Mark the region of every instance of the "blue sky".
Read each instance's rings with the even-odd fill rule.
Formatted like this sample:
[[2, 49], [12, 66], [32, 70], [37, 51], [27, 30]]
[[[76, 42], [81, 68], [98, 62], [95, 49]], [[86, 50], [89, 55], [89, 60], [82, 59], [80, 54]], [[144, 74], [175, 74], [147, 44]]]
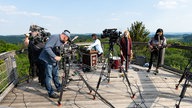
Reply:
[[128, 28], [136, 21], [142, 21], [146, 28], [151, 32], [155, 32], [157, 28], [163, 28], [165, 32], [192, 32], [192, 0], [0, 0], [0, 35], [9, 35], [22, 34], [27, 33], [31, 24], [36, 24], [46, 28], [53, 34], [57, 33], [61, 33], [64, 29], [68, 29], [73, 33], [100, 33], [106, 28], [116, 28], [121, 31], [123, 31]]

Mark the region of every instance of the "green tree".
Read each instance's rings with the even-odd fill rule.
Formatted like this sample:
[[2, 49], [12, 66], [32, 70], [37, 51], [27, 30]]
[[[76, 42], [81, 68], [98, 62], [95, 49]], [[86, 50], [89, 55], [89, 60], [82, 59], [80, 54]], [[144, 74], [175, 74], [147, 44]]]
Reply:
[[[149, 33], [150, 34], [149, 30], [146, 29], [145, 25], [141, 22], [135, 21], [137, 22], [132, 23], [130, 29], [128, 27], [128, 32], [129, 30], [130, 34], [132, 41], [137, 42], [147, 42], [149, 38], [148, 37]], [[148, 61], [149, 55], [149, 51], [148, 53], [147, 47], [146, 45], [140, 46], [142, 45], [134, 45], [133, 43], [132, 51], [133, 49], [133, 54], [134, 58], [137, 56], [145, 56], [147, 59]]]
[[0, 40], [0, 53], [13, 50], [19, 50], [20, 47], [19, 46], [15, 44], [7, 43], [4, 41]]
[[148, 39], [148, 35], [150, 34], [149, 30], [146, 29], [145, 25], [141, 22], [136, 21], [135, 23], [134, 21], [133, 25], [132, 23], [130, 29], [127, 30], [130, 32], [130, 35], [132, 39], [132, 41], [141, 42], [146, 42]]

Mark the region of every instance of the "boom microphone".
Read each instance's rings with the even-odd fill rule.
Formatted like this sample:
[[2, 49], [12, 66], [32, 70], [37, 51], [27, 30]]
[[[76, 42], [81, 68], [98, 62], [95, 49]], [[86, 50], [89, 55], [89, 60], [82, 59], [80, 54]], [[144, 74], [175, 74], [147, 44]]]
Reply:
[[72, 42], [78, 38], [78, 36], [76, 36], [70, 41]]

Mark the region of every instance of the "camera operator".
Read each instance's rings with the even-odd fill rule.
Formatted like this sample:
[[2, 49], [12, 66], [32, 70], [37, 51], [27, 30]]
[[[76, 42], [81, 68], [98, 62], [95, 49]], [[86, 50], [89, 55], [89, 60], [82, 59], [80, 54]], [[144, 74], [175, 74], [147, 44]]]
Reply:
[[158, 28], [154, 36], [154, 37], [151, 38], [148, 43], [149, 48], [151, 53], [149, 65], [147, 72], [150, 72], [152, 66], [153, 58], [154, 57], [156, 56], [157, 58], [157, 64], [156, 68], [155, 73], [158, 73], [158, 69], [160, 65], [162, 57], [162, 52], [164, 47], [165, 48], [167, 44], [166, 41], [166, 39], [163, 34], [163, 29], [159, 28], [159, 30]]
[[[127, 30], [125, 31], [124, 32], [123, 36], [120, 40], [120, 46], [121, 60], [121, 65], [123, 65], [123, 61], [125, 61], [125, 72], [127, 72], [128, 71], [129, 63], [133, 53], [132, 52], [132, 42], [129, 31]], [[120, 67], [120, 73], [122, 71]]]
[[28, 56], [30, 64], [30, 74], [33, 78], [37, 76], [38, 76], [39, 83], [41, 83], [41, 86], [45, 86], [45, 81], [44, 66], [42, 62], [39, 58], [39, 56], [45, 44], [44, 42], [40, 41], [35, 37], [37, 37], [41, 35], [39, 31], [37, 30], [39, 29], [34, 29], [30, 32], [32, 33], [29, 33], [25, 34], [25, 38], [24, 42], [25, 46], [28, 46]]
[[92, 48], [97, 51], [98, 51], [98, 55], [97, 53], [98, 57], [102, 56], [103, 52], [103, 51], [100, 40], [98, 39], [96, 34], [92, 34], [92, 39], [94, 40], [94, 44], [93, 42], [89, 47], [88, 45], [88, 50], [91, 50]]
[[26, 33], [25, 36], [24, 44], [27, 48], [29, 44], [29, 38], [30, 34], [28, 33]]
[[59, 97], [54, 91], [52, 86], [51, 85], [51, 80], [53, 79], [54, 84], [58, 92], [60, 92], [62, 88], [61, 87], [61, 83], [59, 81], [59, 70], [58, 63], [61, 59], [60, 53], [59, 55], [58, 52], [58, 48], [60, 48], [60, 46], [66, 43], [70, 38], [70, 32], [68, 30], [64, 30], [60, 35], [52, 36], [50, 37], [45, 46], [39, 57], [40, 59], [44, 61], [45, 65], [45, 72], [46, 76], [45, 80], [46, 88], [48, 92], [49, 97], [52, 98], [59, 98]]

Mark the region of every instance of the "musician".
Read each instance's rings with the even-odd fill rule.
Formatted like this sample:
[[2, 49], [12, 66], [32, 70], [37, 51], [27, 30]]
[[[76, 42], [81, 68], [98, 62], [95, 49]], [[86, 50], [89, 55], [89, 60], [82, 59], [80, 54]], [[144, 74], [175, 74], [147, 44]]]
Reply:
[[98, 39], [96, 34], [92, 34], [92, 38], [94, 41], [89, 47], [88, 45], [88, 50], [91, 50], [92, 48], [97, 51], [98, 51], [98, 55], [97, 53], [98, 57], [102, 56], [103, 52], [103, 51], [100, 40]]
[[155, 37], [153, 37], [148, 41], [148, 45], [151, 52], [150, 60], [149, 65], [147, 72], [150, 72], [153, 60], [153, 57], [156, 57], [157, 59], [157, 64], [156, 69], [154, 73], [158, 73], [159, 72], [158, 69], [160, 66], [161, 61], [162, 57], [162, 52], [164, 47], [165, 48], [167, 44], [166, 42], [166, 38], [165, 38], [163, 33], [163, 29], [159, 28], [159, 30], [158, 28], [154, 36]]

